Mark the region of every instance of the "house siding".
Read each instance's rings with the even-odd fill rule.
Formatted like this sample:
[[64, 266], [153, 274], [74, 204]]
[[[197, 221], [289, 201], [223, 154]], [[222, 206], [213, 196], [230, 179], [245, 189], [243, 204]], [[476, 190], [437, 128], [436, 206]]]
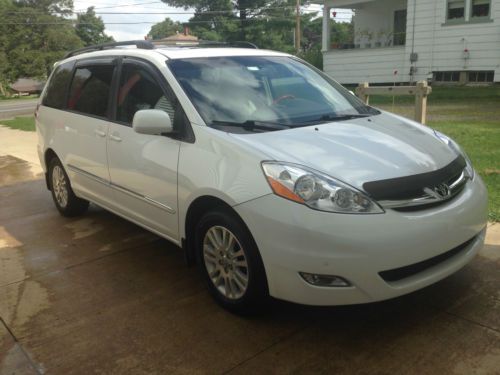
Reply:
[[[434, 71], [465, 71], [486, 70], [495, 71], [494, 82], [500, 82], [500, 0], [491, 0], [491, 22], [471, 23], [455, 25], [446, 25], [446, 0], [408, 0], [407, 5], [407, 22], [406, 47], [395, 47], [338, 51], [329, 51], [324, 53], [324, 70], [342, 83], [357, 83], [365, 81], [373, 83], [410, 82], [410, 57], [412, 52], [418, 53], [418, 61], [414, 64], [415, 74], [413, 80], [421, 80], [431, 78]], [[364, 16], [355, 18], [355, 23], [370, 14], [370, 8], [379, 2], [375, 1], [361, 8], [358, 13]], [[464, 60], [464, 49], [469, 50], [469, 58]], [[416, 1], [415, 26], [413, 25], [415, 1]], [[399, 6], [400, 1], [394, 0], [395, 7]], [[393, 75], [394, 70], [398, 70], [398, 76]], [[416, 31], [413, 39], [413, 30]]]

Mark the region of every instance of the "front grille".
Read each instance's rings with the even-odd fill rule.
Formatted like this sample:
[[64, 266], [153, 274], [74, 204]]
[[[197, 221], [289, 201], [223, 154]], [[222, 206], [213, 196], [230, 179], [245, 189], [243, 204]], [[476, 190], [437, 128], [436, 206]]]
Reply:
[[442, 254], [414, 264], [394, 269], [379, 272], [379, 274], [384, 280], [388, 282], [392, 282], [399, 281], [424, 271], [427, 269], [439, 264], [456, 255], [460, 253], [465, 250], [468, 246], [476, 240], [477, 236], [476, 236], [458, 246]]
[[[435, 207], [445, 203], [449, 201], [460, 194], [466, 185], [467, 181], [471, 178], [465, 167], [465, 159], [460, 156], [444, 168], [431, 172], [415, 175], [385, 180], [373, 181], [363, 185], [364, 189], [385, 209], [391, 209], [401, 212], [411, 212], [423, 210]], [[441, 193], [444, 188], [445, 194]]]
[[386, 201], [409, 200], [422, 196], [425, 188], [431, 188], [448, 181], [452, 180], [454, 177], [459, 176], [466, 166], [465, 160], [462, 156], [458, 156], [455, 160], [443, 168], [430, 172], [414, 175], [383, 180], [374, 181], [368, 182], [363, 184], [363, 189], [374, 199], [378, 201]]

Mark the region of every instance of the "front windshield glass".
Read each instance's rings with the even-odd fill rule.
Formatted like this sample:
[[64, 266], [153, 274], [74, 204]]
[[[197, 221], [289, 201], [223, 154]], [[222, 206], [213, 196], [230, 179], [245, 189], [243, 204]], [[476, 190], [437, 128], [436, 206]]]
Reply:
[[322, 73], [295, 59], [290, 57], [242, 56], [195, 58], [169, 60], [168, 65], [208, 126], [218, 127], [224, 125], [232, 126], [256, 124], [262, 128], [267, 125], [270, 130], [280, 130], [279, 126], [288, 127], [301, 126], [330, 121], [340, 118], [372, 115], [379, 112], [367, 106], [345, 89]]

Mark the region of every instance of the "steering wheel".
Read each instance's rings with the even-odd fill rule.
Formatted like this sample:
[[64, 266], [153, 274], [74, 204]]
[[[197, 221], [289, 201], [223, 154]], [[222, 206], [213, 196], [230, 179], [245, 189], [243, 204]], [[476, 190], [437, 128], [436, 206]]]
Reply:
[[287, 95], [283, 95], [277, 98], [273, 101], [273, 105], [279, 104], [281, 101], [286, 100], [291, 100], [296, 98], [295, 96], [290, 94], [285, 94]]

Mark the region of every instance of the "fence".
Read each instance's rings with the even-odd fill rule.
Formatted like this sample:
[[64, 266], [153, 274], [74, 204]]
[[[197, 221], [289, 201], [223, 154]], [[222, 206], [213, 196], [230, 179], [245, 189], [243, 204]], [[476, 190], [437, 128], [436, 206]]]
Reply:
[[432, 88], [428, 85], [427, 81], [419, 81], [416, 86], [372, 86], [371, 88], [367, 82], [359, 84], [355, 91], [357, 96], [367, 104], [369, 104], [369, 99], [370, 95], [389, 95], [393, 96], [410, 95], [415, 95], [415, 121], [424, 124], [426, 123], [427, 101], [427, 97], [432, 93]]

